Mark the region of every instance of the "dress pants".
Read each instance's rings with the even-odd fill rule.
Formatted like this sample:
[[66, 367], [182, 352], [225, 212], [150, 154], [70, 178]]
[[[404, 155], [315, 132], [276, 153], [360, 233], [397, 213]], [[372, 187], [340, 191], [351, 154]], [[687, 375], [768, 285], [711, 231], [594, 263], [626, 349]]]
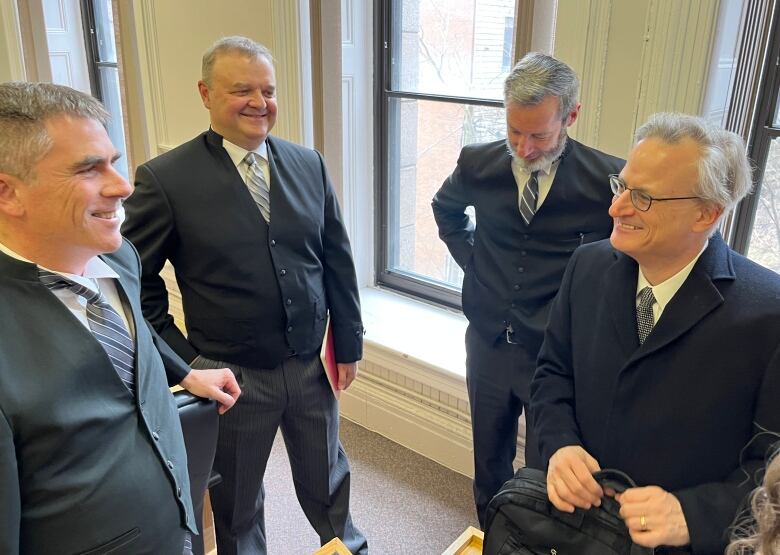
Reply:
[[541, 458], [528, 409], [530, 384], [535, 368], [536, 353], [530, 354], [521, 345], [508, 343], [504, 336], [492, 342], [486, 340], [470, 325], [466, 330], [467, 382], [471, 416], [475, 473], [473, 486], [477, 513], [480, 525], [484, 528], [487, 505], [503, 484], [514, 475], [513, 461], [516, 455], [518, 420], [525, 407], [526, 413], [526, 431], [525, 460], [528, 467], [541, 468]]
[[219, 555], [263, 555], [267, 554], [263, 504], [264, 498], [263, 476], [277, 430], [281, 429], [290, 462], [297, 498], [307, 518], [323, 544], [338, 536], [354, 554], [368, 554], [366, 539], [352, 523], [349, 511], [350, 471], [346, 454], [339, 440], [338, 405], [331, 390], [318, 355], [289, 357], [274, 369], [253, 369], [200, 357], [192, 364], [196, 368], [230, 367], [243, 391], [233, 408], [221, 416], [214, 469], [222, 475], [222, 482], [210, 490]]

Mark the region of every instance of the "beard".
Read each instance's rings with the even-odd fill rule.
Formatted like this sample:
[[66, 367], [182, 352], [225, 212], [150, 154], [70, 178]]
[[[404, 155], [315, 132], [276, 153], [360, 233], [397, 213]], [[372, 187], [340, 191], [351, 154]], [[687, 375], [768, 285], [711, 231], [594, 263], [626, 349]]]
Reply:
[[534, 160], [528, 161], [517, 155], [507, 137], [506, 144], [509, 152], [513, 159], [518, 162], [521, 167], [529, 173], [540, 170], [550, 165], [560, 157], [564, 150], [566, 145], [567, 135], [566, 129], [562, 128], [559, 135], [558, 141], [555, 146], [548, 150], [543, 152]]

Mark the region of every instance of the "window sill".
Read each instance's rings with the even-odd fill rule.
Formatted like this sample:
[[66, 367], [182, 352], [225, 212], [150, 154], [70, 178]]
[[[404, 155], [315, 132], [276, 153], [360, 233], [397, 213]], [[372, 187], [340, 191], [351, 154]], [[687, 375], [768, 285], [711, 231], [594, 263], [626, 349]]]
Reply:
[[464, 339], [467, 321], [462, 314], [438, 307], [391, 292], [375, 288], [364, 288], [360, 291], [363, 321], [366, 331], [365, 341], [375, 345], [428, 368], [433, 372], [465, 383], [465, 348]]

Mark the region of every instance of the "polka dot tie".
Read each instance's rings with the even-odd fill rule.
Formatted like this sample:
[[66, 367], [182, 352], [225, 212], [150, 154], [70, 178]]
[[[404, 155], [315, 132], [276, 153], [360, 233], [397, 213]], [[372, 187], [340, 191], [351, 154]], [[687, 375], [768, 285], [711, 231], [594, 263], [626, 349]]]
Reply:
[[654, 324], [654, 320], [652, 307], [656, 300], [653, 294], [652, 288], [648, 286], [642, 289], [640, 293], [640, 300], [637, 309], [637, 323], [638, 335], [640, 344], [643, 344], [653, 328]]

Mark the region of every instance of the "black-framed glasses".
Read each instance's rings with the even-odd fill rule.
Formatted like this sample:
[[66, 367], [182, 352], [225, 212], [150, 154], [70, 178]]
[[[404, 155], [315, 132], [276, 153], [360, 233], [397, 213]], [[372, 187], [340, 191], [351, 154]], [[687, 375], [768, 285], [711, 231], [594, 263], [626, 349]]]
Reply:
[[655, 198], [645, 192], [638, 189], [630, 189], [625, 183], [617, 174], [610, 174], [609, 176], [611, 190], [616, 197], [620, 196], [626, 190], [630, 192], [630, 198], [633, 205], [636, 209], [645, 212], [649, 210], [653, 202], [669, 201], [676, 200], [702, 199], [697, 196], [675, 197]]

